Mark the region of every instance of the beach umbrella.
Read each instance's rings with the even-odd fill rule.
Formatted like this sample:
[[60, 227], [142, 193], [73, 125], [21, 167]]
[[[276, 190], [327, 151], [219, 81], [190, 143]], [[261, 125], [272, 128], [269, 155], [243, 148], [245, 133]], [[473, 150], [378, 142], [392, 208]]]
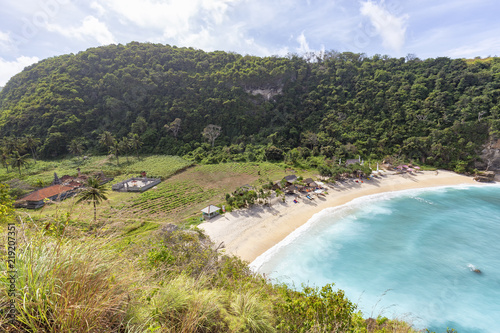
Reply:
[[400, 165], [396, 167], [399, 169], [402, 169], [403, 167], [404, 166]]
[[410, 166], [406, 165], [401, 166], [404, 168], [408, 168]]
[[421, 168], [419, 166], [415, 166], [414, 168], [419, 170]]
[[411, 172], [415, 170], [411, 168], [409, 168], [408, 167], [407, 171]]

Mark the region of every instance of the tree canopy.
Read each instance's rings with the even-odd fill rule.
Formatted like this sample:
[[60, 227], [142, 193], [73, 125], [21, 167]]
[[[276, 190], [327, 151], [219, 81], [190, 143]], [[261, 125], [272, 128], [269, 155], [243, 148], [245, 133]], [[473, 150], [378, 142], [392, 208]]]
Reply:
[[255, 144], [280, 149], [285, 153], [297, 147], [303, 147], [330, 158], [362, 155], [368, 158], [397, 154], [439, 166], [453, 166], [460, 161], [472, 164], [481, 146], [488, 138], [500, 134], [500, 58], [470, 60], [442, 58], [421, 60], [416, 57], [398, 58], [376, 55], [368, 58], [365, 54], [328, 52], [306, 58], [295, 55], [284, 57], [258, 57], [218, 51], [210, 52], [166, 45], [134, 42], [126, 45], [113, 45], [89, 49], [83, 52], [50, 58], [28, 67], [10, 80], [0, 94], [0, 137], [20, 137], [28, 133], [41, 140], [39, 153], [45, 157], [67, 154], [74, 139], [84, 142], [89, 149], [102, 153], [107, 152], [103, 136], [119, 138], [137, 134], [144, 153], [188, 154], [204, 145], [203, 130], [213, 123], [221, 127], [220, 134], [212, 144], [222, 146]]

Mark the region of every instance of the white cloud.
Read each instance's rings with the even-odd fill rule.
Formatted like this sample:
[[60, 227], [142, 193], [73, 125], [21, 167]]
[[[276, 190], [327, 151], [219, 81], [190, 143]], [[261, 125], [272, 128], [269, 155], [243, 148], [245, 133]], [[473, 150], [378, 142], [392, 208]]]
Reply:
[[296, 39], [300, 46], [296, 50], [300, 53], [298, 54], [303, 54], [307, 53], [311, 51], [306, 38], [304, 34], [304, 32], [302, 32], [297, 39]]
[[90, 4], [90, 8], [96, 10], [98, 15], [100, 16], [104, 15], [106, 11], [104, 7], [102, 5], [95, 1], [94, 1]]
[[13, 45], [13, 42], [9, 32], [6, 33], [1, 31], [0, 32], [0, 55], [3, 54], [9, 54], [12, 49]]
[[398, 17], [385, 8], [383, 0], [379, 5], [371, 1], [362, 2], [360, 11], [362, 15], [368, 17], [375, 29], [376, 33], [381, 36], [384, 47], [391, 49], [398, 52], [403, 46], [405, 42], [405, 35], [407, 27], [407, 22], [410, 17], [406, 14]]
[[13, 61], [7, 61], [0, 57], [0, 86], [4, 86], [11, 77], [20, 72], [27, 66], [28, 66], [39, 61], [39, 58], [35, 57], [30, 57], [22, 56]]
[[47, 24], [47, 30], [53, 32], [57, 32], [66, 37], [71, 38], [75, 38], [83, 40], [89, 37], [96, 40], [99, 44], [104, 45], [116, 43], [113, 34], [110, 32], [105, 23], [100, 22], [99, 20], [93, 16], [88, 16], [83, 19], [82, 25], [78, 27], [63, 27], [59, 25], [55, 24]]
[[8, 33], [3, 33], [5, 32], [0, 31], [0, 42], [8, 42], [10, 41], [10, 37]]
[[482, 40], [456, 48], [454, 48], [446, 52], [446, 55], [455, 58], [473, 58], [477, 56], [491, 56], [500, 54], [500, 38], [496, 37], [486, 39]]
[[102, 0], [105, 5], [111, 10], [121, 16], [123, 23], [126, 24], [130, 22], [142, 28], [159, 29], [162, 31], [165, 38], [173, 38], [191, 33], [198, 34], [204, 29], [211, 26], [222, 24], [227, 18], [227, 12], [232, 4], [233, 5], [241, 0], [173, 0], [161, 2], [153, 0], [146, 0], [139, 2], [135, 0]]

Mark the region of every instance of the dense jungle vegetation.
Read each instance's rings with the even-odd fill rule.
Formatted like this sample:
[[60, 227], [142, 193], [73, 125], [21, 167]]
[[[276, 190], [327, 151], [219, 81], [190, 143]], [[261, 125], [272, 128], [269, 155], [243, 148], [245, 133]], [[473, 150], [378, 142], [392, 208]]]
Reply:
[[382, 158], [393, 155], [431, 165], [462, 171], [473, 166], [481, 146], [492, 136], [497, 136], [500, 131], [500, 58], [470, 60], [442, 58], [421, 60], [414, 56], [395, 58], [377, 55], [369, 57], [362, 54], [329, 52], [301, 57], [294, 55], [283, 57], [258, 57], [218, 51], [211, 52], [165, 45], [134, 42], [126, 45], [112, 45], [42, 60], [12, 78], [0, 93], [0, 136], [12, 140], [28, 135], [36, 140], [30, 145], [43, 157], [55, 157], [69, 152], [106, 153], [108, 149], [118, 155], [125, 149], [124, 138], [136, 140], [134, 152], [186, 155], [197, 161], [212, 163], [230, 160], [280, 160], [323, 156], [329, 159], [361, 156], [366, 159]]

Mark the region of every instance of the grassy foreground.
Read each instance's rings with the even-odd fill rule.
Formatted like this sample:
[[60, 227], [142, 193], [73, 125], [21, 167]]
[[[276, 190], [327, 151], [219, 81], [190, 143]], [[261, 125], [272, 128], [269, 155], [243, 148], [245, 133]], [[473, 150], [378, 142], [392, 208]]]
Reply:
[[[344, 293], [328, 285], [320, 289], [307, 288], [297, 291], [283, 285], [274, 285], [262, 277], [251, 272], [245, 263], [238, 258], [224, 255], [198, 230], [177, 229], [172, 225], [137, 241], [124, 248], [118, 244], [118, 238], [113, 235], [104, 236], [98, 229], [92, 234], [76, 239], [41, 228], [31, 221], [21, 221], [17, 224], [14, 289], [7, 265], [8, 251], [3, 250], [0, 303], [4, 305], [0, 317], [0, 331], [5, 332], [413, 332], [408, 324], [380, 318], [366, 322], [356, 310], [356, 306], [344, 297]], [[15, 304], [16, 321], [9, 320], [7, 304]], [[2, 236], [8, 232], [3, 224]]]

